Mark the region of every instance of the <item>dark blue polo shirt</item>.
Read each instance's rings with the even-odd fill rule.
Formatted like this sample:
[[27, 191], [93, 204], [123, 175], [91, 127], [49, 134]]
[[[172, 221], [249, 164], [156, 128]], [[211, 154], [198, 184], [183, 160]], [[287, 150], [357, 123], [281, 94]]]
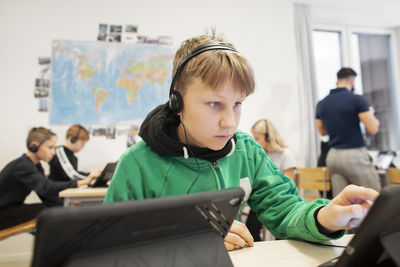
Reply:
[[340, 148], [356, 148], [365, 146], [360, 127], [360, 121], [358, 117], [359, 113], [368, 111], [370, 106], [368, 102], [364, 96], [357, 95], [345, 88], [337, 88], [331, 90], [329, 95], [327, 96], [317, 104], [316, 118], [322, 120], [323, 124], [329, 135], [329, 141], [328, 143], [329, 147]]

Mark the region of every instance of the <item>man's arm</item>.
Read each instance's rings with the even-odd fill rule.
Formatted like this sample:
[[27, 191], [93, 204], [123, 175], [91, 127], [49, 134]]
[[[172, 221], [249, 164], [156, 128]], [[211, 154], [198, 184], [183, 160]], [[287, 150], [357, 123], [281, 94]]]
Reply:
[[328, 134], [328, 133], [325, 128], [323, 124], [322, 120], [318, 119], [315, 119], [316, 126], [318, 131], [320, 134], [320, 135], [324, 136]]
[[374, 114], [375, 112], [372, 106], [369, 107], [371, 108], [367, 111], [359, 113], [358, 116], [361, 122], [365, 125], [366, 129], [370, 134], [374, 135], [378, 133], [380, 123], [378, 119], [376, 118]]

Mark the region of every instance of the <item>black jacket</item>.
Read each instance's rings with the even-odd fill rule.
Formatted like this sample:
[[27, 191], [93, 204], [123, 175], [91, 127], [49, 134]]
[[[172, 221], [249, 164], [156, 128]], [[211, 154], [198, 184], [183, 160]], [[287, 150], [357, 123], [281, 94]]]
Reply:
[[0, 218], [6, 216], [14, 209], [22, 205], [26, 197], [27, 197], [33, 189], [43, 202], [48, 205], [58, 205], [62, 204], [62, 199], [58, 198], [58, 193], [66, 188], [77, 187], [77, 181], [63, 182], [55, 182], [47, 179], [44, 175], [43, 169], [40, 163], [36, 165], [24, 154], [22, 156], [8, 163], [0, 173]]
[[66, 181], [77, 180], [86, 178], [89, 174], [90, 173], [85, 172], [81, 172], [77, 170], [78, 164], [78, 160], [77, 158], [71, 150], [64, 146], [61, 146], [56, 148], [56, 152], [61, 149], [64, 151], [66, 157], [64, 160], [68, 161], [71, 165], [73, 169], [68, 173], [66, 173], [62, 165], [58, 156], [58, 154], [57, 153], [49, 163], [50, 167], [50, 171], [49, 178], [50, 179], [54, 181]]

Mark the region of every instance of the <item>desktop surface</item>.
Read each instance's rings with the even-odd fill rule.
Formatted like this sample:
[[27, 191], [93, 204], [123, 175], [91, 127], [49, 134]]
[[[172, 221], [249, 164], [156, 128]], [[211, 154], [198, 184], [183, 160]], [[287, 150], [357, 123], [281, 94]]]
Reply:
[[248, 247], [228, 252], [232, 262], [235, 267], [250, 266], [254, 267], [263, 266], [291, 266], [302, 267], [317, 266], [340, 255], [343, 251], [345, 246], [350, 242], [354, 235], [344, 235], [341, 239], [324, 242], [323, 245], [316, 243], [312, 243], [303, 241], [291, 240], [280, 240], [255, 242], [254, 247]]
[[73, 205], [77, 205], [98, 204], [102, 204], [108, 188], [106, 187], [100, 187], [96, 188], [88, 187], [81, 187], [79, 188], [70, 188], [63, 190], [59, 192], [59, 197], [64, 198], [64, 206], [67, 207]]

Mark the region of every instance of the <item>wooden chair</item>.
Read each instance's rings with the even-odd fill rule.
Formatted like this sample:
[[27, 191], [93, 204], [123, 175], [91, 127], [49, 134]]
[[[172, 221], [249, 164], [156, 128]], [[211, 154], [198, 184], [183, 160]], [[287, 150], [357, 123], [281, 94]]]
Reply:
[[317, 198], [321, 197], [319, 193], [316, 195], [310, 196], [308, 197], [304, 195], [304, 190], [317, 190], [323, 192], [322, 198], [327, 198], [327, 192], [331, 190], [330, 178], [329, 171], [327, 167], [316, 167], [314, 168], [297, 168], [296, 175], [297, 180], [298, 184], [298, 188], [301, 196], [306, 200], [311, 201]]
[[22, 233], [28, 232], [32, 232], [36, 227], [36, 219], [32, 219], [32, 220], [19, 224], [15, 226], [10, 227], [2, 230], [0, 230], [0, 240], [2, 240], [15, 235]]
[[386, 170], [386, 174], [389, 184], [390, 185], [400, 185], [400, 169], [394, 168], [389, 168]]

